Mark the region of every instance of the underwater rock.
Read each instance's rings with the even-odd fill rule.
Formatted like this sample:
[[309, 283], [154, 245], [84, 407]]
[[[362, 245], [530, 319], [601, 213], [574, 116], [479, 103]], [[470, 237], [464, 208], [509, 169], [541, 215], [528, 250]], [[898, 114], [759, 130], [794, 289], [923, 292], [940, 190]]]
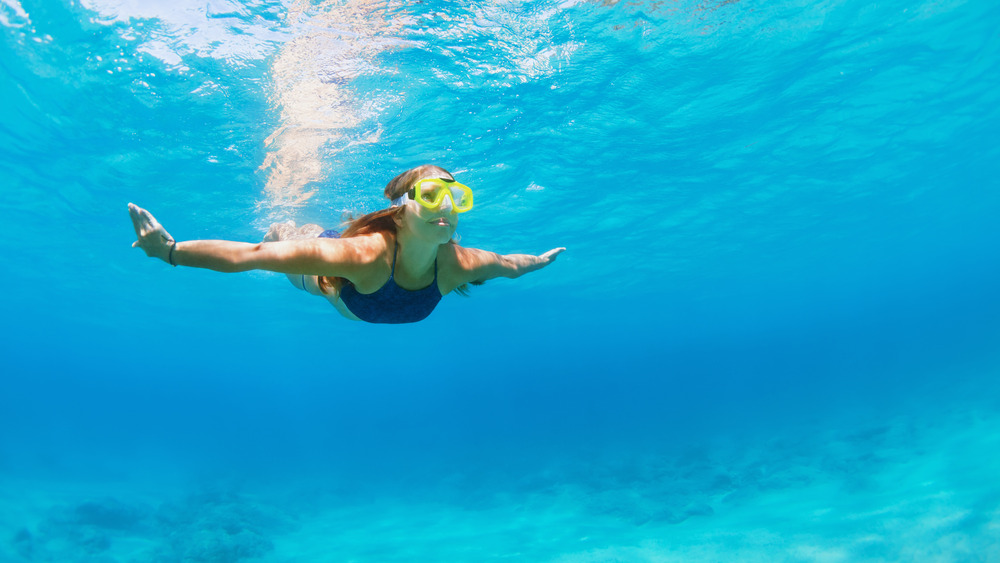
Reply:
[[715, 514], [714, 510], [710, 505], [703, 503], [693, 503], [686, 508], [683, 512], [687, 517], [702, 516], [710, 516]]
[[27, 560], [32, 560], [36, 554], [37, 550], [34, 537], [29, 530], [22, 528], [13, 536], [11, 544], [16, 554]]
[[287, 520], [273, 510], [268, 510], [235, 494], [227, 493], [207, 493], [190, 497], [183, 502], [162, 507], [157, 517], [161, 527], [168, 530], [166, 551], [173, 557], [185, 561], [199, 561], [228, 563], [266, 555], [274, 549], [273, 543], [265, 533], [287, 526]]
[[102, 529], [124, 531], [133, 530], [139, 527], [143, 520], [148, 516], [147, 512], [137, 507], [125, 504], [115, 499], [107, 499], [100, 501], [90, 501], [79, 504], [73, 510], [70, 516], [71, 521], [78, 525], [91, 526]]
[[36, 528], [23, 528], [11, 537], [9, 545], [21, 561], [115, 561], [118, 556], [114, 551], [114, 544], [127, 538], [132, 556], [138, 561], [176, 561], [232, 563], [261, 557], [273, 551], [274, 545], [267, 535], [290, 525], [292, 519], [280, 511], [254, 502], [236, 494], [209, 493], [193, 495], [177, 503], [165, 503], [155, 510], [140, 504], [129, 504], [112, 498], [54, 507]]
[[75, 560], [84, 555], [93, 556], [103, 554], [110, 550], [115, 536], [123, 534], [134, 534], [144, 530], [148, 522], [148, 510], [109, 498], [80, 503], [75, 505], [54, 507], [33, 533], [28, 527], [20, 530], [11, 541], [14, 550], [24, 559], [50, 561]]
[[190, 530], [172, 533], [169, 541], [172, 554], [183, 561], [222, 563], [235, 563], [244, 559], [260, 557], [275, 549], [273, 543], [261, 534], [245, 529], [230, 533], [223, 529], [216, 528], [207, 530]]

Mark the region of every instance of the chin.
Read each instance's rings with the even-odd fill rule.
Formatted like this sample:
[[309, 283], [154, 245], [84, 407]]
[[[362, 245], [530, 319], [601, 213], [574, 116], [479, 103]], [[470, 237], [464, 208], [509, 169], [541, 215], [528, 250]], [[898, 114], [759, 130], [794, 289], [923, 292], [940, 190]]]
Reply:
[[439, 240], [439, 244], [445, 244], [449, 242], [453, 238], [455, 231], [456, 230], [452, 229], [444, 236], [441, 236]]

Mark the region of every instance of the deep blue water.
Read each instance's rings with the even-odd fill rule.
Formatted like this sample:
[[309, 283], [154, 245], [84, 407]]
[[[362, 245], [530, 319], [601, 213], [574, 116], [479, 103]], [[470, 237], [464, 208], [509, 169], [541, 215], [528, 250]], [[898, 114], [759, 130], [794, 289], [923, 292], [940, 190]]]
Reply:
[[[0, 215], [7, 234], [0, 241], [0, 561], [891, 561], [996, 561], [1000, 548], [1000, 299], [1000, 5], [985, 0], [902, 2], [482, 2], [151, 2], [0, 1]], [[427, 321], [406, 326], [375, 326], [345, 321], [324, 301], [295, 290], [276, 273], [222, 274], [167, 266], [133, 249], [127, 201], [149, 208], [177, 239], [259, 240], [273, 220], [336, 225], [343, 213], [379, 210], [383, 185], [399, 171], [427, 162], [443, 165], [476, 191], [476, 209], [461, 218], [462, 244], [505, 253], [569, 248], [551, 267], [517, 280], [493, 280], [466, 297], [449, 296]]]

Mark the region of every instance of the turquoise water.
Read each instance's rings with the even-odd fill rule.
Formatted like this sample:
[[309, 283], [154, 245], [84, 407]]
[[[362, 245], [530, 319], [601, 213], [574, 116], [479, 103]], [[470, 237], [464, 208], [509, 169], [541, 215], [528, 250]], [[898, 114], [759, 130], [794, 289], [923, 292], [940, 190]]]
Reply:
[[[0, 212], [7, 236], [0, 239], [0, 316], [0, 561], [901, 561], [996, 561], [1000, 552], [1000, 299], [1000, 32], [1000, 5], [987, 1], [754, 3], [745, 1], [460, 3], [1, 1]], [[135, 251], [126, 202], [148, 207], [175, 237], [258, 241], [273, 220], [334, 226], [343, 213], [379, 210], [383, 185], [401, 170], [426, 162], [439, 163], [476, 190], [476, 209], [461, 218], [462, 244], [505, 253], [569, 248], [551, 267], [521, 279], [491, 281], [467, 297], [449, 296], [428, 320], [415, 325], [375, 326], [345, 321], [326, 302], [293, 289], [281, 276], [263, 272], [228, 275], [166, 266]]]

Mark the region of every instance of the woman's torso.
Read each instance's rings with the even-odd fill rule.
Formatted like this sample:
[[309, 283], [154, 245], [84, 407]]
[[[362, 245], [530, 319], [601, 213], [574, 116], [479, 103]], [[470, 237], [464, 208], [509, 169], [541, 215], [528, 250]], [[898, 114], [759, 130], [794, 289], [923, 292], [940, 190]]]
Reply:
[[347, 280], [336, 295], [332, 295], [331, 302], [345, 317], [377, 323], [401, 323], [422, 320], [435, 308], [440, 299], [458, 285], [453, 283], [457, 271], [454, 245], [448, 244], [440, 245], [430, 266], [414, 270], [401, 259], [395, 236], [381, 233], [371, 240], [373, 257], [370, 267], [364, 268], [363, 273], [351, 280]]

